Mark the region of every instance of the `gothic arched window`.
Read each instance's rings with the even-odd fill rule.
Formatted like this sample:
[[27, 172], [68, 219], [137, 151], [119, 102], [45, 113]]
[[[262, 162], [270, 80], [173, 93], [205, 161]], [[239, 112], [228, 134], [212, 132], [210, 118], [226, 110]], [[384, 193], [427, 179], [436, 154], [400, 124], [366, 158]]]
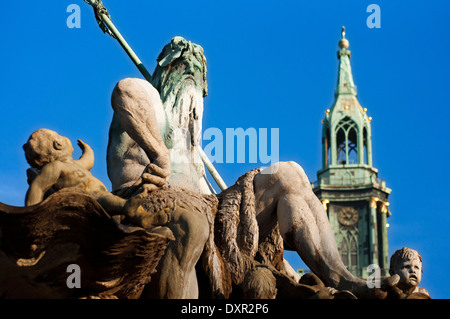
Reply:
[[364, 151], [363, 158], [364, 164], [369, 164], [368, 161], [368, 134], [367, 129], [368, 128], [364, 127], [363, 132], [363, 141]]
[[351, 240], [350, 247], [350, 266], [357, 266], [357, 258], [358, 250], [357, 245], [358, 247], [356, 240], [354, 236]]
[[340, 121], [336, 127], [336, 134], [337, 156], [337, 164], [357, 164], [357, 127], [355, 122], [348, 117], [346, 117]]
[[341, 234], [342, 235], [339, 247], [338, 249], [342, 260], [345, 266], [350, 269], [351, 268], [355, 269], [358, 265], [358, 248], [357, 235], [354, 231], [350, 231], [342, 231]]
[[331, 146], [330, 139], [330, 130], [328, 126], [329, 125], [326, 125], [325, 130], [325, 134], [323, 138], [324, 156], [324, 167], [329, 166], [331, 162], [331, 154], [330, 150]]
[[348, 259], [348, 248], [347, 239], [344, 237], [343, 236], [340, 247], [340, 252], [341, 258], [345, 266], [347, 267], [349, 266]]

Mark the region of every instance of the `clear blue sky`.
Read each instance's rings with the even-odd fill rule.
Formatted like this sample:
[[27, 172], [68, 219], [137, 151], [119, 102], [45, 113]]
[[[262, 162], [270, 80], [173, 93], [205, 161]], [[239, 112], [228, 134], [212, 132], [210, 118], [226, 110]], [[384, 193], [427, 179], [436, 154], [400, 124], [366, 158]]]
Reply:
[[[446, 160], [450, 155], [448, 126], [450, 93], [449, 84], [450, 23], [448, 17], [450, 6], [448, 1], [385, 1], [380, 0], [312, 1], [140, 1], [136, 0], [120, 1], [104, 0], [113, 20], [149, 70], [153, 72], [159, 51], [174, 36], [179, 35], [203, 46], [208, 62], [209, 96], [205, 98], [204, 129], [214, 127], [223, 131], [227, 128], [280, 128], [280, 160], [294, 160], [303, 167], [311, 181], [316, 181], [316, 173], [321, 167], [321, 120], [332, 103], [338, 64], [336, 53], [342, 24], [346, 26], [352, 56], [351, 60], [359, 101], [372, 117], [373, 155], [374, 165], [392, 190], [390, 198], [389, 239], [390, 253], [404, 246], [418, 250], [423, 257], [424, 269], [422, 284], [434, 298], [449, 298], [450, 280], [445, 267], [450, 263], [448, 231], [450, 223], [448, 199], [449, 171]], [[81, 138], [94, 149], [96, 160], [92, 173], [110, 187], [106, 171], [106, 151], [111, 114], [110, 97], [115, 83], [125, 77], [142, 77], [116, 42], [101, 32], [94, 19], [92, 9], [81, 0], [58, 1], [6, 1], [0, 7], [0, 27], [2, 34], [2, 49], [0, 53], [2, 138], [0, 142], [0, 202], [12, 205], [22, 205], [27, 187], [25, 171], [27, 167], [22, 147], [31, 133], [40, 128], [50, 128], [71, 139], [76, 148], [76, 139]], [[215, 165], [229, 186], [241, 175], [259, 164], [224, 163]], [[371, 29], [366, 26], [367, 5], [377, 3], [381, 9], [381, 29]], [[81, 29], [71, 29], [66, 26], [67, 6], [74, 3], [81, 7]], [[287, 254], [294, 268], [301, 267], [297, 257]]]

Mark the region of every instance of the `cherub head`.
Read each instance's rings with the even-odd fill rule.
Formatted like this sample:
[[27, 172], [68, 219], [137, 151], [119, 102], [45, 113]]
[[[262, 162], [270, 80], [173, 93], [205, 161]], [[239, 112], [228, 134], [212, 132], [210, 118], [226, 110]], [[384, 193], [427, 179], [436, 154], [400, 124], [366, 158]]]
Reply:
[[403, 290], [408, 290], [415, 287], [419, 284], [421, 280], [421, 276], [423, 272], [422, 263], [422, 259], [419, 253], [415, 250], [408, 248], [404, 247], [398, 250], [391, 256], [389, 273], [392, 276], [396, 274], [400, 276], [398, 287], [402, 287]]
[[30, 166], [36, 168], [40, 168], [49, 163], [56, 160], [72, 159], [72, 154], [74, 150], [69, 139], [60, 135], [53, 131], [48, 129], [40, 129], [32, 133], [26, 144], [22, 145], [25, 152], [26, 159]]

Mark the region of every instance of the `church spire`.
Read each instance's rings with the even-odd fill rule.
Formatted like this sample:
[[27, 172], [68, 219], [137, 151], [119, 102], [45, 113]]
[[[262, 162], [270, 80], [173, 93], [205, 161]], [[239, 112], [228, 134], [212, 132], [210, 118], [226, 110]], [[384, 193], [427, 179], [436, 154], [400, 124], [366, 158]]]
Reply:
[[371, 117], [367, 117], [367, 109], [362, 107], [358, 100], [351, 70], [349, 44], [343, 26], [338, 53], [339, 64], [338, 79], [334, 101], [331, 107], [325, 111], [326, 116], [323, 120], [322, 143], [322, 168], [317, 173], [318, 181], [314, 184], [313, 191], [324, 206], [328, 216], [342, 260], [352, 274], [359, 277], [368, 277], [368, 265], [376, 264], [380, 267], [382, 276], [388, 274], [389, 265], [388, 252], [387, 218], [390, 214], [388, 207], [388, 197], [391, 191], [378, 177], [378, 171], [372, 164]]
[[337, 53], [339, 60], [339, 66], [338, 81], [335, 95], [346, 94], [357, 95], [356, 91], [356, 87], [354, 83], [351, 68], [350, 62], [351, 52], [348, 48], [350, 44], [348, 40], [345, 37], [345, 28], [343, 25], [342, 30], [342, 37], [338, 44], [340, 49]]
[[356, 87], [354, 83], [350, 62], [351, 51], [348, 49], [350, 45], [345, 33], [345, 27], [342, 27], [342, 37], [338, 44], [340, 49], [337, 53], [339, 61], [338, 79], [335, 94], [335, 100], [333, 106], [326, 111], [326, 116], [324, 120], [323, 135], [323, 167], [338, 165], [372, 165], [371, 134], [370, 124], [371, 118], [366, 115], [367, 109], [362, 108], [357, 98]]

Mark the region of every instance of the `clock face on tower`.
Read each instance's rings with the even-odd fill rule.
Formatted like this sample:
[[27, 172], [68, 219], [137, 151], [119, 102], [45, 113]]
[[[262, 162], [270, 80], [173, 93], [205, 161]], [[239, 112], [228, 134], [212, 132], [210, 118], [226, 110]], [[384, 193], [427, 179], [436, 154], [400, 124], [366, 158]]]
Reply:
[[358, 220], [359, 216], [358, 211], [352, 207], [343, 207], [338, 213], [338, 219], [341, 224], [345, 226], [351, 226], [356, 224]]

